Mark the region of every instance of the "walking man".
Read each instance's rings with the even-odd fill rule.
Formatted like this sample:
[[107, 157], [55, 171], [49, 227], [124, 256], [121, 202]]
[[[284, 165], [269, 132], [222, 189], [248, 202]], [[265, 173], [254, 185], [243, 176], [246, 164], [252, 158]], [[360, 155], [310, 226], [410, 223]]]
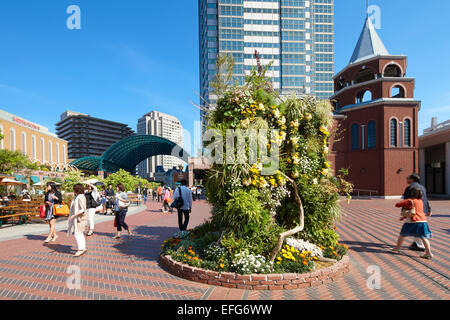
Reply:
[[[408, 176], [407, 180], [408, 186], [405, 191], [403, 196], [404, 200], [411, 199], [412, 195], [412, 191], [416, 188], [420, 189], [422, 193], [422, 199], [424, 206], [424, 212], [426, 216], [431, 216], [431, 208], [427, 196], [427, 192], [424, 186], [420, 184], [420, 175], [413, 173], [412, 175]], [[425, 246], [420, 238], [415, 238], [414, 243], [409, 247], [413, 250], [418, 251], [425, 251]]]
[[[178, 219], [179, 227], [180, 231], [186, 231], [189, 223], [190, 215], [192, 208], [192, 204], [193, 200], [192, 195], [192, 191], [186, 187], [188, 181], [183, 180], [180, 187], [175, 190], [173, 197], [173, 203], [179, 203], [180, 197], [182, 200], [182, 207], [177, 208], [178, 212]], [[183, 220], [183, 215], [184, 217], [184, 223]]]
[[147, 186], [145, 186], [142, 191], [142, 192], [144, 199], [144, 204], [146, 204], [148, 195], [148, 190]]

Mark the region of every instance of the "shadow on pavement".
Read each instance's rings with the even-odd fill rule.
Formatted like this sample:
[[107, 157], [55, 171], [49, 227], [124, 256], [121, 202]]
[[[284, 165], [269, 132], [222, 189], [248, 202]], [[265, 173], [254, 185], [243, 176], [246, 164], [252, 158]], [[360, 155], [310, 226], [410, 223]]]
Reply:
[[379, 253], [389, 253], [389, 249], [393, 247], [393, 245], [391, 246], [385, 244], [373, 243], [366, 242], [350, 241], [343, 241], [342, 243], [346, 244], [349, 248], [349, 250], [357, 252]]
[[[158, 261], [159, 258], [160, 248], [163, 242], [174, 234], [179, 231], [178, 228], [172, 227], [150, 226], [139, 226], [131, 230], [134, 235], [130, 238], [125, 230], [122, 231], [121, 239], [116, 240], [118, 243], [111, 245], [121, 253], [125, 255], [131, 256], [138, 260]], [[97, 235], [112, 238], [114, 232], [103, 233], [101, 232], [96, 232]]]
[[55, 243], [51, 242], [47, 243], [44, 243], [44, 241], [47, 237], [44, 235], [25, 235], [25, 236], [28, 240], [41, 241], [42, 241], [43, 246], [50, 249], [55, 252], [60, 253], [70, 254], [73, 253], [72, 246], [70, 245], [63, 245], [56, 242]]

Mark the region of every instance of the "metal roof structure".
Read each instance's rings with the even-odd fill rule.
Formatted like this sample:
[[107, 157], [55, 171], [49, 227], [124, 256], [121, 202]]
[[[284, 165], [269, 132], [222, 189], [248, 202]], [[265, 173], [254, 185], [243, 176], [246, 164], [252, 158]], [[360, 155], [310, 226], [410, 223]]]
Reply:
[[377, 33], [371, 21], [370, 17], [367, 17], [362, 31], [350, 61], [350, 64], [372, 57], [378, 56], [389, 55], [389, 54], [383, 43], [381, 39]]
[[71, 165], [81, 170], [92, 171], [103, 171], [113, 173], [123, 169], [129, 171], [133, 171], [139, 163], [153, 156], [162, 155], [166, 155], [178, 157], [187, 163], [189, 155], [186, 151], [175, 143], [167, 139], [161, 137], [150, 135], [135, 135], [124, 139], [116, 143], [112, 146], [100, 157], [86, 157], [73, 161]]

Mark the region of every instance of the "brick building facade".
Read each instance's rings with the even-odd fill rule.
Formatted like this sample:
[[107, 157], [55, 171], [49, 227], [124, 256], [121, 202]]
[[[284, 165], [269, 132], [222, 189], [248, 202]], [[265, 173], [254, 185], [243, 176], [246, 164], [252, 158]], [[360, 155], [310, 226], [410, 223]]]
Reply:
[[383, 197], [398, 197], [403, 193], [408, 175], [419, 170], [418, 137], [418, 113], [422, 102], [414, 100], [415, 79], [406, 76], [407, 66], [407, 56], [389, 54], [374, 28], [369, 18], [367, 18], [360, 37], [349, 64], [334, 77], [335, 94], [330, 98], [335, 106], [335, 133], [331, 140], [330, 153], [330, 161], [335, 171], [345, 168], [349, 168], [349, 179], [355, 186], [355, 190], [369, 191]]

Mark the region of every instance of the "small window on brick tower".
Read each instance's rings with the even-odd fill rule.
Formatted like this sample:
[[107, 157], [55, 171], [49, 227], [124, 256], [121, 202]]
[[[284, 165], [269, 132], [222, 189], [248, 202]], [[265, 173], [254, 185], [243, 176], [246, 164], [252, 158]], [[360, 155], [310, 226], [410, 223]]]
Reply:
[[384, 77], [402, 77], [402, 73], [400, 68], [396, 65], [395, 64], [391, 64], [385, 68]]
[[397, 147], [398, 135], [398, 124], [396, 119], [391, 119], [390, 124], [390, 143], [391, 147]]
[[372, 100], [372, 92], [369, 90], [364, 90], [360, 92], [359, 92], [356, 97], [355, 102], [357, 104], [370, 101]]
[[407, 119], [404, 122], [404, 129], [403, 127], [404, 133], [404, 146], [407, 147], [411, 147], [411, 120]]
[[375, 75], [373, 71], [369, 69], [364, 69], [360, 71], [359, 71], [354, 80], [355, 85], [356, 84], [369, 81], [375, 79]]
[[368, 147], [369, 149], [374, 148], [376, 148], [376, 125], [375, 121], [370, 121], [368, 124]]
[[403, 87], [399, 85], [395, 85], [397, 86], [392, 87], [391, 92], [391, 97], [394, 98], [405, 98], [405, 91]]

